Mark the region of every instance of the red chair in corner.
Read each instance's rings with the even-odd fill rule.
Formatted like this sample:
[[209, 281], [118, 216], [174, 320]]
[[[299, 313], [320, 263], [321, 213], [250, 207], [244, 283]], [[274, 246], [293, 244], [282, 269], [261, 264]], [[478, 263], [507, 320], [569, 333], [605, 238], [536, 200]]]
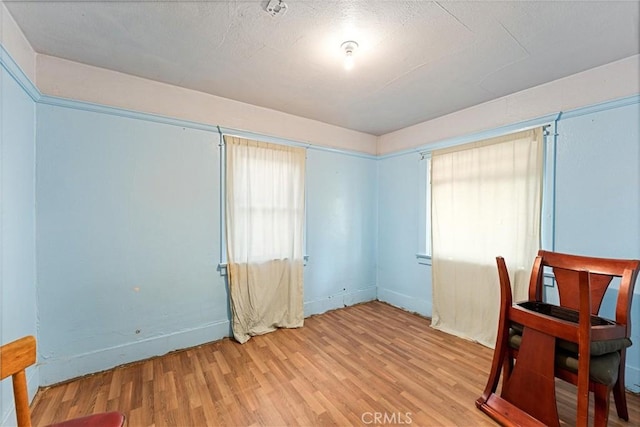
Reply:
[[[12, 377], [17, 423], [18, 427], [32, 427], [27, 388], [25, 369], [36, 363], [36, 339], [32, 336], [27, 336], [1, 346], [0, 351], [0, 381], [10, 376]], [[54, 424], [48, 427], [122, 427], [125, 423], [125, 415], [119, 412], [109, 412], [90, 415]]]

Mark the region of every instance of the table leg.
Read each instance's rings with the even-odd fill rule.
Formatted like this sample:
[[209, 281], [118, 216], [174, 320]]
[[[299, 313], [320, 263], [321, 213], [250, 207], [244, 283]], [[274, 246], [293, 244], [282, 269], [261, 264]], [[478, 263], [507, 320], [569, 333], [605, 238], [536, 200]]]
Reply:
[[555, 389], [554, 363], [555, 355], [555, 337], [534, 329], [525, 327], [523, 333], [517, 359], [510, 377], [502, 389], [501, 397], [548, 426], [559, 426]]

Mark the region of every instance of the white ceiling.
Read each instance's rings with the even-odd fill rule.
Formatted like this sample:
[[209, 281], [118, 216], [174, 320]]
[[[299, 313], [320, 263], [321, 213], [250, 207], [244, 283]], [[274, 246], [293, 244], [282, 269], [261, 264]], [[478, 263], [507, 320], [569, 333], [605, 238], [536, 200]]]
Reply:
[[[21, 1], [3, 0], [36, 52], [160, 81], [376, 135], [380, 135], [597, 66], [640, 53], [640, 1], [507, 2], [387, 1], [364, 0], [320, 1], [285, 0], [289, 7], [283, 16], [272, 17], [264, 11], [267, 1], [122, 1]], [[345, 71], [340, 46], [344, 40], [355, 40], [360, 44], [352, 71]]]

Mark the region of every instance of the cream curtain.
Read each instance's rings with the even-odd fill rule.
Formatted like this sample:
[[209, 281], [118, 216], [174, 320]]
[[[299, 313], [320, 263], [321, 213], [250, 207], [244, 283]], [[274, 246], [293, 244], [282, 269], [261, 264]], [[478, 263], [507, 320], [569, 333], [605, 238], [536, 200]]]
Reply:
[[540, 245], [540, 228], [543, 154], [543, 131], [539, 128], [458, 147], [434, 152], [432, 158], [432, 235], [433, 311], [432, 326], [437, 329], [479, 342], [490, 347], [494, 347], [498, 321], [499, 289], [495, 257], [505, 257], [512, 278], [514, 301], [526, 299], [530, 269]]
[[233, 137], [225, 136], [226, 163], [226, 223], [228, 267], [233, 337], [242, 344], [251, 337], [272, 331], [279, 327], [301, 327], [303, 323], [303, 256], [305, 167], [306, 151], [302, 148], [278, 145]]

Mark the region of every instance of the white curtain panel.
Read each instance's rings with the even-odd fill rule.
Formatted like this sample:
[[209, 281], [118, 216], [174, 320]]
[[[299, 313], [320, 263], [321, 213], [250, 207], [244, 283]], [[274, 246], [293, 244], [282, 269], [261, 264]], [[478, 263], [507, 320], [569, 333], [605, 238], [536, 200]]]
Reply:
[[500, 300], [496, 256], [503, 256], [507, 263], [512, 281], [514, 301], [526, 299], [531, 266], [540, 246], [540, 229], [543, 157], [543, 130], [540, 128], [434, 152], [431, 167], [433, 309], [432, 327], [491, 347], [495, 345]]
[[226, 164], [226, 221], [228, 272], [234, 338], [242, 344], [252, 336], [270, 332], [280, 327], [301, 327], [303, 323], [303, 279], [304, 199], [306, 150], [302, 148], [272, 144], [233, 137], [225, 136]]

